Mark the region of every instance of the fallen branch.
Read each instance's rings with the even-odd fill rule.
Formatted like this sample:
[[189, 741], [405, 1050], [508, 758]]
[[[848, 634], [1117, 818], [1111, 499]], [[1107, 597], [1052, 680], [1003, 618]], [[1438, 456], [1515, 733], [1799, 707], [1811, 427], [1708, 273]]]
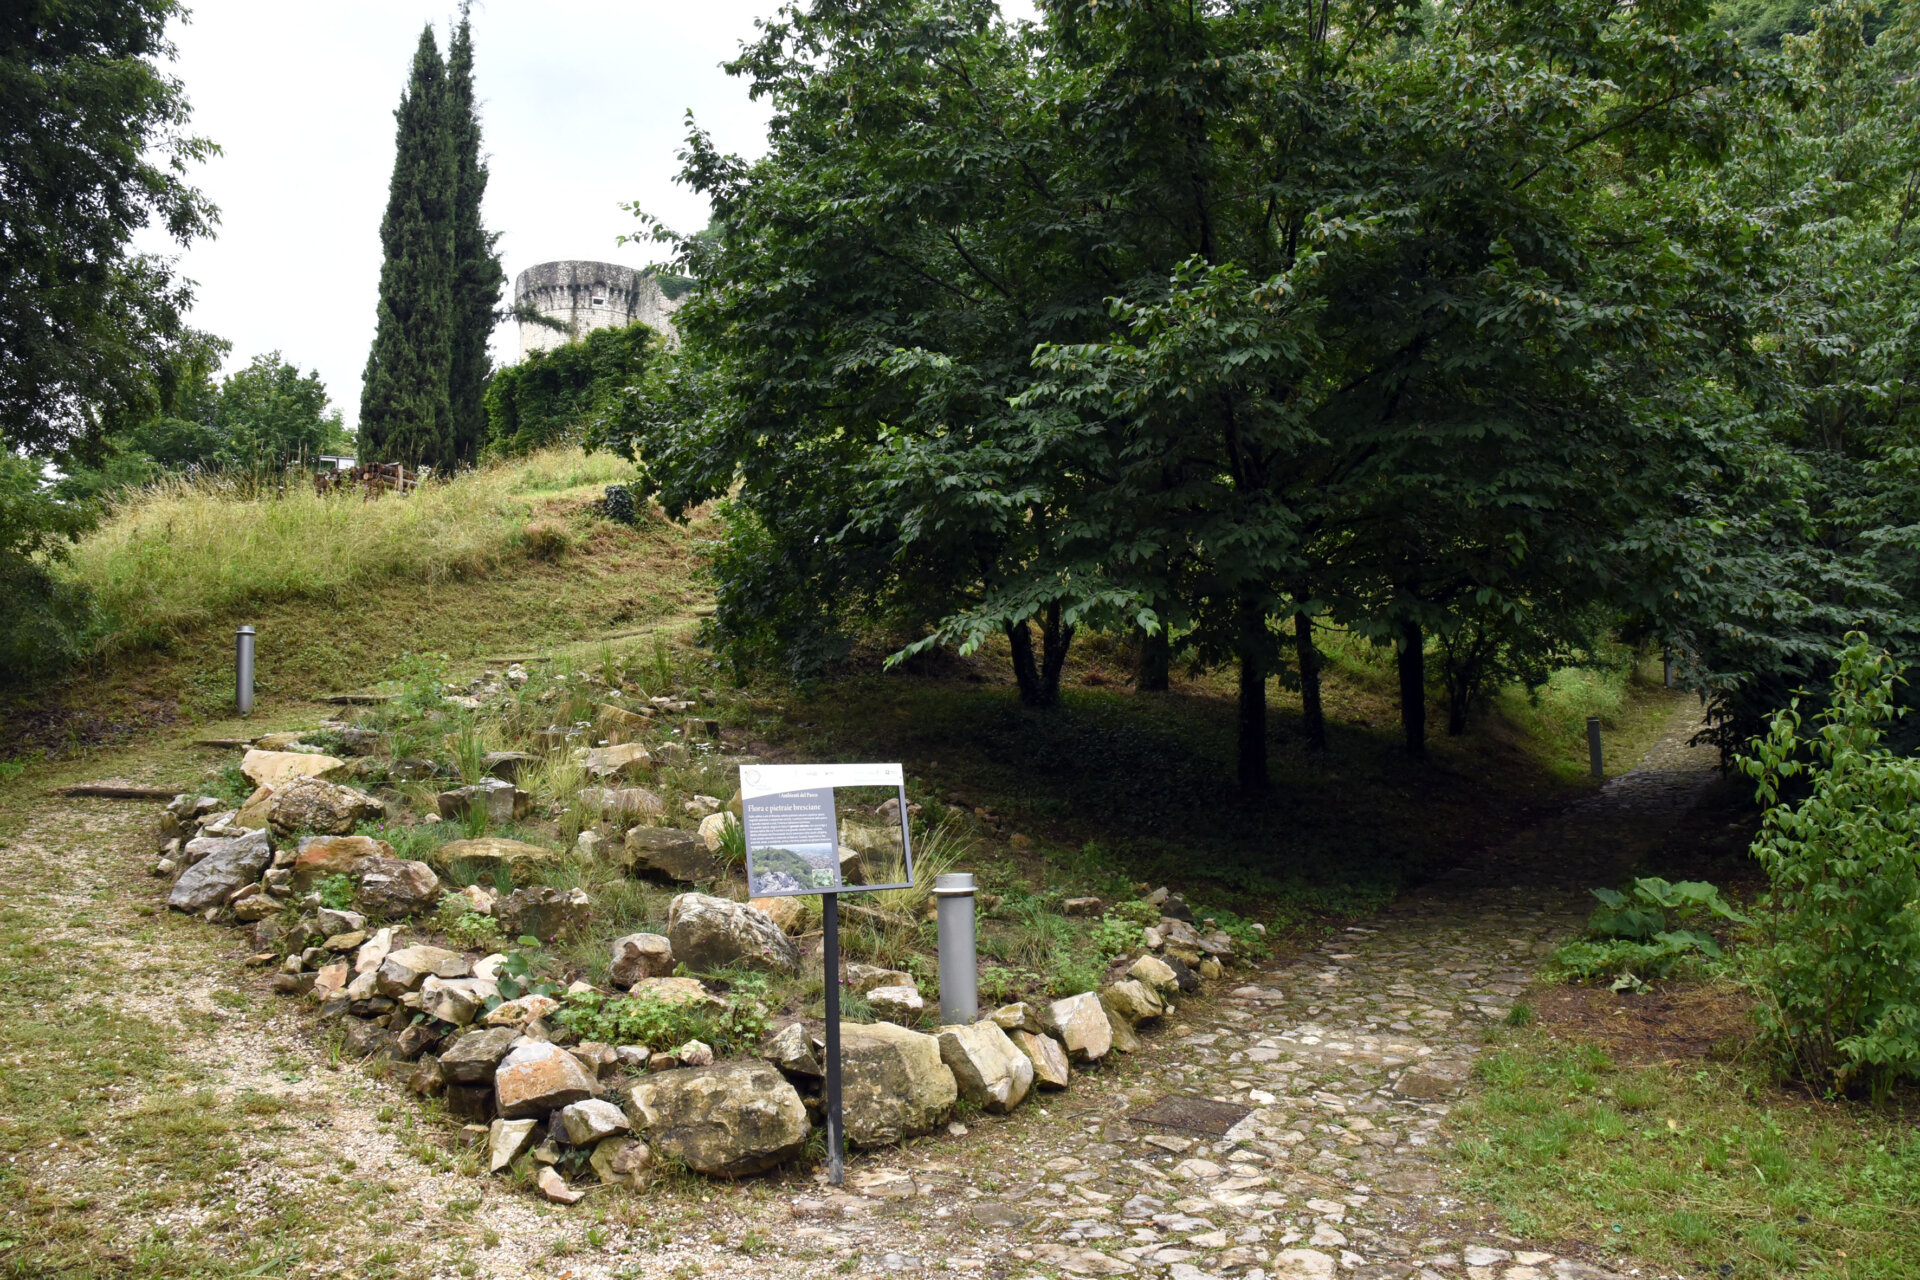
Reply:
[[73, 797], [89, 797], [137, 800], [170, 800], [183, 792], [184, 788], [166, 788], [104, 783], [84, 783], [54, 789], [54, 794]]

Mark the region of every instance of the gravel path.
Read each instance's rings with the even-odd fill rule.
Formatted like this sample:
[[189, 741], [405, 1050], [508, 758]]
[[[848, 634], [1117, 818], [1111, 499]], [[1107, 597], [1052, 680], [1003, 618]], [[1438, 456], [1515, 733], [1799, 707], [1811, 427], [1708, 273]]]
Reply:
[[[103, 1185], [83, 1150], [43, 1152], [34, 1169], [42, 1189], [93, 1188], [102, 1217], [132, 1236], [163, 1226], [237, 1257], [248, 1218], [299, 1203], [302, 1223], [269, 1275], [595, 1278], [964, 1272], [1005, 1277], [1134, 1275], [1182, 1280], [1231, 1275], [1251, 1280], [1589, 1280], [1609, 1272], [1500, 1235], [1449, 1188], [1441, 1161], [1449, 1114], [1489, 1026], [1504, 1017], [1552, 945], [1585, 918], [1588, 886], [1613, 882], [1692, 805], [1714, 771], [1714, 752], [1685, 746], [1697, 724], [1684, 713], [1640, 766], [1478, 862], [1265, 972], [1240, 970], [1211, 998], [1182, 1005], [1133, 1057], [1079, 1074], [1070, 1092], [1041, 1096], [1010, 1117], [976, 1117], [968, 1132], [853, 1157], [844, 1190], [811, 1171], [724, 1184], [687, 1179], [638, 1194], [610, 1187], [565, 1210], [467, 1172], [480, 1136], [429, 1115], [391, 1079], [323, 1059], [306, 1014], [263, 995], [258, 972], [242, 969], [239, 935], [141, 911], [155, 901], [139, 830], [149, 815], [94, 801], [65, 801], [40, 813], [6, 854], [0, 889], [38, 899], [58, 917], [86, 908], [92, 927], [54, 929], [49, 940], [114, 975], [108, 998], [181, 1034], [180, 1049], [222, 1100], [263, 1093], [287, 1104], [208, 1194], [159, 1209], [138, 1182]], [[1169, 1094], [1228, 1103], [1234, 1111], [1171, 1128], [1136, 1118]]]

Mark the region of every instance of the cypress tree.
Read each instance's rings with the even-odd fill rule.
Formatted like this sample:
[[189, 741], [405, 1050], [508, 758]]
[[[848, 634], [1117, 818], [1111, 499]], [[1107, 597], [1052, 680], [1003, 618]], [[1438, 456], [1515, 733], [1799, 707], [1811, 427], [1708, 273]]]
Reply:
[[430, 26], [424, 29], [414, 57], [410, 79], [397, 110], [396, 156], [381, 236], [384, 258], [379, 292], [377, 329], [363, 384], [360, 425], [361, 460], [449, 466], [456, 464], [450, 395], [451, 344], [453, 335], [453, 203], [456, 167], [448, 122], [448, 77]]
[[466, 5], [462, 5], [460, 22], [451, 42], [448, 61], [448, 127], [454, 151], [452, 321], [451, 354], [449, 381], [453, 451], [460, 463], [475, 462], [486, 435], [487, 419], [483, 396], [490, 371], [488, 346], [505, 278], [496, 249], [498, 234], [484, 230], [480, 209], [489, 173], [481, 158], [481, 135], [473, 87], [473, 49]]

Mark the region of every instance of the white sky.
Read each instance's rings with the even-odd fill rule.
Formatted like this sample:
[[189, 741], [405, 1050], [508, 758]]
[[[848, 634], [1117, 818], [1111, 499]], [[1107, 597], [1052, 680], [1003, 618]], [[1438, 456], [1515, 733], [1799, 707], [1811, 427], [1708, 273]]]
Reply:
[[[171, 70], [185, 83], [196, 131], [224, 149], [192, 177], [222, 211], [218, 235], [185, 251], [181, 271], [199, 284], [192, 323], [233, 342], [229, 370], [276, 348], [303, 369], [317, 369], [349, 425], [356, 421], [361, 374], [372, 337], [380, 261], [378, 235], [393, 159], [395, 109], [423, 22], [434, 22], [444, 57], [456, 0], [339, 0], [297, 5], [284, 0], [191, 0], [192, 18], [173, 32], [179, 55]], [[486, 226], [503, 233], [500, 248], [509, 283], [525, 267], [553, 259], [582, 258], [643, 266], [662, 257], [662, 245], [615, 245], [636, 223], [618, 205], [633, 199], [680, 231], [698, 230], [708, 219], [704, 200], [672, 182], [689, 107], [723, 149], [753, 156], [763, 150], [766, 109], [718, 67], [754, 34], [753, 19], [774, 12], [776, 0], [706, 0], [694, 5], [656, 0], [482, 0], [473, 7], [477, 91], [491, 172], [485, 207]], [[517, 334], [509, 324], [495, 334], [495, 361], [517, 358]], [[162, 250], [164, 239], [146, 235], [141, 247]]]

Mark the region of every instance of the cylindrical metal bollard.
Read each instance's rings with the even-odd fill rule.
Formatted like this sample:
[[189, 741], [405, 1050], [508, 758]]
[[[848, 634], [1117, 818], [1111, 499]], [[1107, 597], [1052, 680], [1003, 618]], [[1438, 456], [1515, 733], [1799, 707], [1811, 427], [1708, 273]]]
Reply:
[[256, 632], [252, 626], [241, 626], [236, 633], [236, 705], [240, 715], [249, 715], [253, 709], [254, 693], [255, 647]]
[[974, 876], [970, 873], [944, 873], [937, 876], [933, 892], [937, 901], [940, 1018], [943, 1024], [971, 1024], [977, 1017], [977, 960], [975, 931]]
[[1596, 778], [1604, 777], [1601, 737], [1601, 720], [1597, 717], [1587, 717], [1587, 735], [1590, 757], [1590, 771], [1592, 776]]
[[1672, 655], [1670, 648], [1663, 648], [1663, 686], [1669, 689], [1673, 687], [1673, 676], [1674, 672]]

